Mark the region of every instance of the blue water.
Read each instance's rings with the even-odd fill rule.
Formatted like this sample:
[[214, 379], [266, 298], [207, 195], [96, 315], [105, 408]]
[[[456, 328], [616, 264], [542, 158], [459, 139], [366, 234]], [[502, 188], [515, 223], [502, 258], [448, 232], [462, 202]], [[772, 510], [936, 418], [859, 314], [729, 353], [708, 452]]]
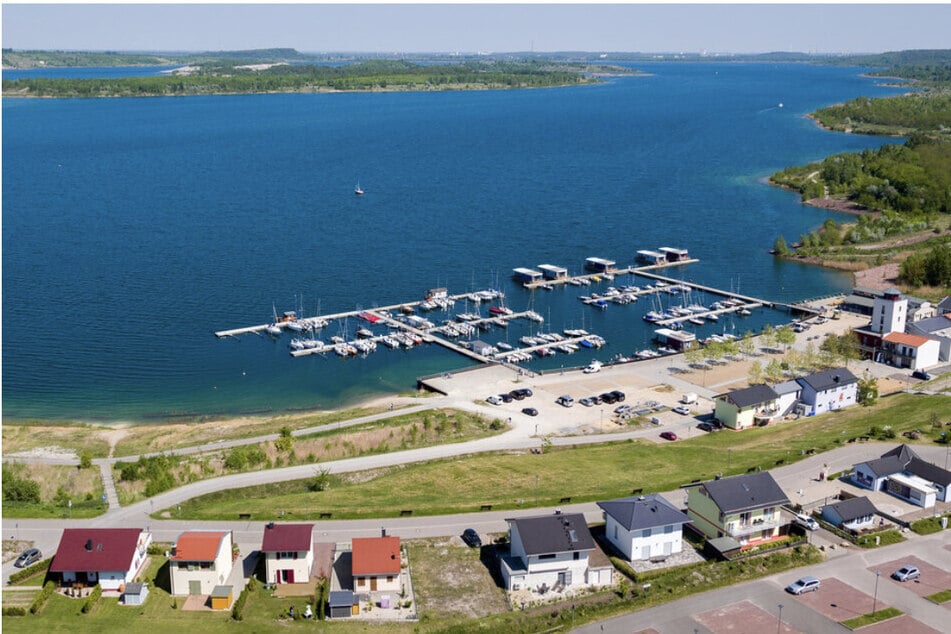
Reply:
[[[433, 346], [396, 353], [382, 347], [367, 359], [290, 358], [286, 343], [251, 335], [219, 342], [212, 331], [269, 322], [273, 308], [290, 310], [301, 293], [307, 315], [415, 300], [429, 287], [446, 286], [454, 293], [501, 283], [516, 310], [532, 305], [557, 329], [582, 326], [607, 338], [610, 346], [595, 354], [560, 355], [532, 367], [576, 365], [645, 347], [652, 331], [642, 319], [648, 300], [599, 312], [580, 304], [575, 286], [531, 295], [508, 280], [512, 267], [554, 263], [579, 273], [584, 258], [597, 255], [630, 264], [638, 248], [685, 247], [702, 262], [682, 270], [685, 278], [784, 302], [847, 289], [850, 276], [776, 260], [766, 253], [778, 233], [790, 240], [821, 224], [830, 213], [801, 206], [796, 195], [762, 184], [773, 170], [895, 140], [824, 132], [803, 116], [819, 107], [863, 95], [878, 96], [896, 92], [859, 76], [861, 69], [775, 64], [638, 64], [653, 76], [613, 78], [597, 87], [477, 92], [226, 96], [174, 98], [3, 101], [3, 407], [5, 416], [126, 420], [339, 406], [367, 396], [412, 388], [416, 376], [467, 366], [462, 358]], [[787, 314], [762, 312], [734, 323], [738, 332], [789, 319]], [[526, 324], [483, 335], [487, 341], [514, 340], [529, 331]], [[335, 324], [321, 334], [325, 341], [342, 327]], [[732, 326], [723, 320], [701, 334]], [[358, 179], [367, 195], [352, 195]]]
[[12, 69], [3, 69], [1, 78], [12, 80], [27, 78], [64, 78], [87, 79], [157, 76], [168, 70], [180, 67], [181, 66], [139, 66], [117, 67], [79, 67]]

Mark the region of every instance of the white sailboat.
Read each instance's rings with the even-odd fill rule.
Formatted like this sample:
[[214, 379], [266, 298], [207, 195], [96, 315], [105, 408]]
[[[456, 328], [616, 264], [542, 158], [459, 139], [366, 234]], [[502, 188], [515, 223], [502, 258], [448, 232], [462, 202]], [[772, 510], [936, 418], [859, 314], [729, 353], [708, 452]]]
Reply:
[[359, 181], [358, 181], [355, 187], [354, 191], [355, 195], [360, 196], [364, 195], [364, 191], [361, 187]]

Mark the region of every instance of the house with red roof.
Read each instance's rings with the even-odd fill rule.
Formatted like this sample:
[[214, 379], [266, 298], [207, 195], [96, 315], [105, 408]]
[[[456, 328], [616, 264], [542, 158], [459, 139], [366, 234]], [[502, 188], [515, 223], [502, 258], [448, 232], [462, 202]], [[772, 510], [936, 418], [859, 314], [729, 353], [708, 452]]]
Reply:
[[908, 368], [914, 370], [929, 368], [938, 364], [939, 360], [940, 344], [938, 340], [918, 334], [892, 332], [882, 337], [882, 361], [899, 368]]
[[352, 570], [354, 590], [358, 592], [377, 591], [400, 591], [402, 588], [400, 575], [401, 571], [401, 561], [400, 538], [393, 536], [369, 538], [353, 538], [352, 543]]
[[187, 531], [180, 535], [174, 547], [169, 562], [171, 589], [171, 595], [210, 595], [216, 586], [223, 585], [231, 574], [234, 560], [233, 549], [233, 537], [231, 531]]
[[136, 528], [103, 529], [99, 528], [76, 528], [64, 530], [54, 558], [49, 570], [51, 574], [58, 577], [62, 585], [78, 584], [92, 586], [98, 583], [104, 591], [119, 591], [120, 587], [132, 582], [141, 571], [147, 559], [147, 549], [152, 541], [152, 533]]
[[313, 524], [276, 524], [272, 522], [266, 525], [262, 542], [261, 551], [265, 558], [266, 583], [309, 583], [314, 562]]

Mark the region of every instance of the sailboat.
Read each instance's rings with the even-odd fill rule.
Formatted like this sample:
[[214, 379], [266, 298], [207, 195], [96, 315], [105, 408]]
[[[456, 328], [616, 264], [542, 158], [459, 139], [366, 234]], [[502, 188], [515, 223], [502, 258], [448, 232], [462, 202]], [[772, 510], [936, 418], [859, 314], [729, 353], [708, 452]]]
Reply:
[[359, 181], [358, 181], [355, 187], [354, 191], [355, 195], [360, 196], [364, 195], [364, 191], [361, 187]]

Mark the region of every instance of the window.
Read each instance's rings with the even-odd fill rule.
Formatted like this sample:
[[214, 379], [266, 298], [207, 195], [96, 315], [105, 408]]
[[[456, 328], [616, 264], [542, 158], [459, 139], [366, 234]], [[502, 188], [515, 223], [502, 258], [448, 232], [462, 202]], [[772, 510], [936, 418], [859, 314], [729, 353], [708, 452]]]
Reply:
[[664, 531], [665, 534], [668, 534], [673, 533], [674, 529], [674, 525], [667, 525], [669, 526], [665, 526]]
[[642, 537], [645, 538], [651, 537], [652, 532], [653, 531], [649, 528], [642, 530]]
[[361, 578], [357, 578], [357, 586], [360, 587], [364, 587], [366, 582], [365, 578], [359, 577]]
[[580, 556], [580, 553], [578, 552], [574, 552], [573, 555], [573, 559], [575, 560], [579, 560]]
[[539, 560], [554, 559], [556, 556], [556, 554], [543, 554], [538, 556]]
[[617, 540], [618, 538], [618, 525], [615, 524], [614, 529], [614, 539]]
[[386, 580], [388, 583], [392, 583], [394, 579], [393, 575], [388, 575], [386, 579]]

